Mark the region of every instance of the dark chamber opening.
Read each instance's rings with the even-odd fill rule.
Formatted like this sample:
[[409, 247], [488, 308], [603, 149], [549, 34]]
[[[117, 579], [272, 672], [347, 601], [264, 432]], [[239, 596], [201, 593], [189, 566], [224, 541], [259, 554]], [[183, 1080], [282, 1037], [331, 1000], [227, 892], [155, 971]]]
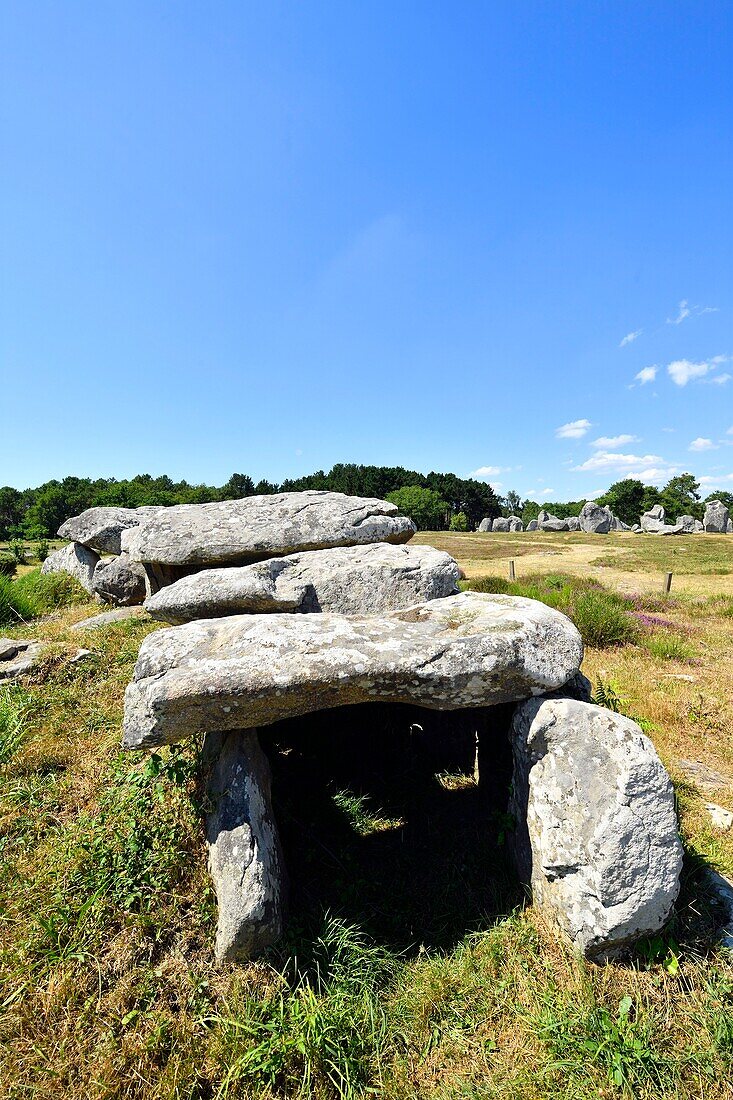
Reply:
[[452, 946], [469, 932], [485, 927], [519, 903], [523, 896], [507, 850], [507, 805], [511, 775], [511, 751], [507, 734], [512, 706], [438, 712], [411, 705], [374, 703], [338, 708], [278, 723], [259, 732], [272, 766], [272, 794], [290, 881], [289, 929], [293, 933], [306, 932], [321, 920], [325, 909], [364, 929], [369, 935], [393, 949], [405, 951]]

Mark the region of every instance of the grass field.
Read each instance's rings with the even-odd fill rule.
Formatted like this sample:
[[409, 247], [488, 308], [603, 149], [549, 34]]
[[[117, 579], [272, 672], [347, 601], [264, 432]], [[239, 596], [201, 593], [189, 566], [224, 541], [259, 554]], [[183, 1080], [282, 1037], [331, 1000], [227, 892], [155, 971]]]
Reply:
[[[195, 745], [150, 757], [118, 751], [123, 694], [141, 640], [156, 624], [132, 619], [87, 636], [70, 633], [70, 624], [95, 612], [91, 603], [64, 609], [45, 621], [4, 631], [48, 639], [47, 659], [30, 680], [0, 687], [0, 1095], [5, 1100], [55, 1100], [62, 1097], [200, 1100], [296, 1096], [532, 1100], [621, 1097], [729, 1100], [733, 1094], [733, 956], [715, 943], [715, 916], [704, 879], [708, 865], [733, 874], [733, 834], [715, 830], [703, 803], [733, 804], [733, 539], [702, 535], [675, 541], [632, 536], [427, 534], [417, 539], [450, 550], [471, 581], [505, 576], [512, 557], [519, 581], [577, 613], [593, 580], [628, 595], [620, 610], [633, 626], [626, 644], [587, 649], [584, 670], [607, 698], [643, 724], [675, 780], [686, 859], [679, 911], [670, 926], [622, 964], [598, 968], [576, 959], [527, 902], [505, 859], [506, 819], [482, 799], [468, 771], [415, 769], [394, 738], [375, 739], [377, 754], [360, 761], [360, 785], [342, 756], [272, 752], [276, 806], [292, 875], [293, 905], [286, 941], [259, 963], [218, 971], [211, 962], [216, 907], [205, 867], [202, 815], [205, 799]], [[701, 789], [684, 774], [683, 760], [699, 760], [720, 777], [717, 786]], [[671, 599], [660, 594], [665, 570], [675, 572]], [[345, 712], [344, 731], [355, 731], [364, 717]], [[71, 662], [80, 644], [93, 651], [85, 660]]]

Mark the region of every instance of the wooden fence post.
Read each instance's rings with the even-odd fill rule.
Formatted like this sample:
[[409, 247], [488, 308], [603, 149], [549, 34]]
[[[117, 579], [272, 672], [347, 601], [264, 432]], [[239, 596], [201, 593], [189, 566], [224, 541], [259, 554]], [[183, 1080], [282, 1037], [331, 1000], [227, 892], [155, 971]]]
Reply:
[[509, 561], [509, 580], [514, 583], [515, 580], [515, 562], [513, 559]]
[[672, 579], [673, 574], [671, 572], [667, 572], [665, 578], [665, 585], [664, 590], [666, 594], [670, 594]]

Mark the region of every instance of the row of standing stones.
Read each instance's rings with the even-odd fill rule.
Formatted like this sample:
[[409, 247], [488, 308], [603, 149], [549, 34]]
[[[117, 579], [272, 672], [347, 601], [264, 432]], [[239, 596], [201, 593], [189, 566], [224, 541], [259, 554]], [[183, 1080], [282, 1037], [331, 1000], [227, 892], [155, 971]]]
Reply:
[[[270, 766], [256, 732], [282, 720], [358, 704], [405, 704], [442, 712], [505, 717], [478, 723], [496, 741], [483, 748], [491, 753], [508, 735], [513, 763], [510, 807], [516, 865], [534, 898], [585, 956], [600, 962], [624, 952], [641, 937], [657, 932], [669, 918], [678, 894], [682, 857], [671, 782], [650, 741], [632, 720], [590, 703], [589, 682], [581, 675], [582, 643], [574, 624], [558, 611], [526, 598], [458, 591], [459, 567], [449, 555], [426, 546], [407, 546], [415, 526], [386, 501], [311, 491], [212, 504], [138, 510], [94, 508], [64, 523], [58, 534], [73, 541], [45, 566], [74, 572], [91, 591], [108, 591], [107, 577], [128, 571], [145, 586], [145, 607], [153, 617], [173, 625], [145, 637], [125, 699], [123, 746], [142, 751], [203, 734], [211, 797], [206, 830], [210, 871], [215, 885], [219, 912], [215, 951], [220, 962], [254, 957], [278, 938], [283, 930], [287, 874], [272, 806]], [[124, 601], [134, 582], [123, 582]], [[116, 555], [107, 565], [99, 553]]]
[[[651, 533], [663, 535], [689, 534], [706, 532], [720, 534], [733, 533], [733, 523], [725, 506], [719, 499], [707, 502], [703, 522], [690, 515], [678, 516], [674, 524], [665, 523], [665, 509], [660, 505], [655, 505], [640, 517], [640, 523], [632, 526], [625, 524], [606, 506], [601, 506], [592, 501], [586, 501], [578, 517], [561, 519], [544, 510], [540, 511], [536, 520], [531, 520], [527, 525], [526, 531], [582, 531], [587, 533], [606, 534], [612, 531], [630, 531], [634, 533]], [[483, 519], [478, 528], [479, 532], [520, 532], [525, 529], [522, 520], [515, 515], [507, 518]]]

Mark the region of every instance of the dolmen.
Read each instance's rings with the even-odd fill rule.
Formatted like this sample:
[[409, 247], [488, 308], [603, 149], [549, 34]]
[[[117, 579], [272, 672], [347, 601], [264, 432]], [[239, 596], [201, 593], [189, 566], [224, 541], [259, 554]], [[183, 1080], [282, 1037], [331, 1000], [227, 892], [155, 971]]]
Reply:
[[215, 952], [220, 963], [255, 957], [280, 937], [285, 923], [287, 870], [272, 803], [270, 765], [257, 733], [285, 719], [318, 723], [320, 713], [353, 706], [396, 705], [443, 712], [445, 721], [482, 714], [492, 718], [488, 756], [505, 744], [513, 756], [512, 807], [516, 861], [536, 900], [583, 954], [600, 962], [628, 949], [637, 938], [657, 932], [670, 916], [678, 892], [681, 854], [671, 783], [648, 739], [631, 720], [591, 704], [588, 683], [580, 672], [584, 648], [573, 622], [554, 609], [527, 598], [458, 591], [459, 568], [451, 556], [426, 546], [406, 545], [415, 527], [386, 503], [306, 492], [230, 503], [222, 510], [208, 505], [172, 508], [121, 530], [120, 550], [145, 566], [149, 613], [171, 625], [145, 637], [125, 699], [123, 746], [146, 751], [202, 736], [209, 775], [208, 856], [219, 908]]

